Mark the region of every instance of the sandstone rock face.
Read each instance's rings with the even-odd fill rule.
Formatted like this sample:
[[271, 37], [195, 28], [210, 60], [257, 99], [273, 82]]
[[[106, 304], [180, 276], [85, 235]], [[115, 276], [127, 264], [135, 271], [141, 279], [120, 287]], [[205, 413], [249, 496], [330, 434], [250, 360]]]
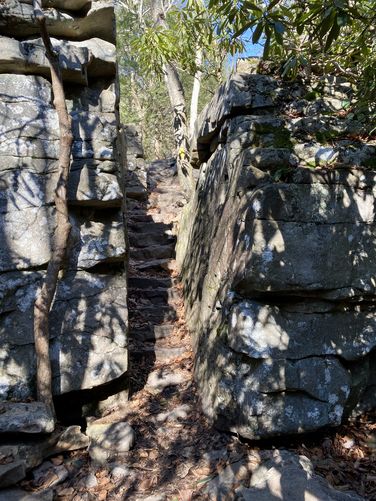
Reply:
[[[114, 38], [114, 7], [112, 1], [63, 0], [44, 0], [48, 29], [61, 66], [74, 135], [73, 154], [68, 190], [70, 217], [72, 226], [64, 273], [57, 290], [50, 319], [51, 348], [50, 352], [53, 372], [53, 390], [56, 395], [107, 385], [127, 373], [127, 330], [128, 322], [124, 268], [127, 257], [123, 220], [123, 206], [124, 190], [122, 185], [124, 152], [119, 139], [118, 103]], [[36, 362], [33, 341], [33, 304], [51, 255], [51, 239], [56, 230], [54, 198], [58, 170], [59, 138], [58, 118], [54, 109], [49, 67], [30, 0], [12, 0], [0, 4], [0, 325], [0, 400], [23, 401], [35, 397]]]
[[[81, 42], [68, 42], [51, 38], [52, 45], [59, 58], [59, 63], [64, 80], [88, 86], [88, 77], [113, 76], [116, 70], [115, 63], [115, 45], [96, 38]], [[48, 77], [50, 73], [49, 67], [42, 40], [40, 39], [21, 41], [6, 37], [0, 37], [0, 47], [1, 51], [0, 66], [2, 72], [32, 74]]]
[[[51, 3], [53, 7], [46, 9], [46, 21], [48, 30], [51, 36], [65, 39], [76, 40], [86, 40], [95, 37], [114, 43], [115, 39], [114, 8], [112, 0], [96, 0], [91, 3], [91, 8], [84, 16], [80, 16], [77, 12], [65, 10], [65, 3], [71, 10], [74, 5], [73, 0], [69, 2], [57, 1]], [[0, 6], [0, 30], [1, 34], [19, 39], [24, 37], [39, 36], [39, 27], [35, 20], [32, 6], [30, 2], [25, 3], [18, 0], [10, 0]], [[77, 5], [84, 7], [88, 2], [79, 1]]]
[[196, 375], [201, 390], [205, 410], [218, 425], [252, 439], [309, 431], [338, 424], [356, 407], [369, 409], [374, 404], [376, 328], [374, 319], [376, 306], [375, 260], [376, 256], [375, 173], [370, 167], [374, 166], [375, 145], [347, 140], [363, 126], [339, 112], [352, 98], [352, 87], [336, 78], [320, 82], [322, 93], [315, 103], [305, 98], [311, 90], [297, 84], [283, 86], [267, 75], [237, 74], [221, 87], [200, 118], [192, 151], [200, 170], [194, 199], [184, 208], [178, 245], [178, 255], [185, 287], [187, 318], [195, 339], [197, 356]]
[[50, 433], [54, 430], [55, 424], [53, 418], [45, 404], [38, 402], [34, 402], [27, 404], [23, 404], [6, 402], [1, 404], [0, 408], [1, 412], [0, 417], [0, 428], [2, 432], [13, 433], [30, 433], [34, 434], [39, 433]]

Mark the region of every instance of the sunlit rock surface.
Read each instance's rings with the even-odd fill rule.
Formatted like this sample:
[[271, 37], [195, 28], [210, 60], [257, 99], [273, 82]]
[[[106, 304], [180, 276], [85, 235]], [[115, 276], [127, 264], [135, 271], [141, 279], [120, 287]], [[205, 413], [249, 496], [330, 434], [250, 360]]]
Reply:
[[313, 102], [310, 88], [299, 84], [282, 84], [270, 76], [251, 74], [234, 74], [218, 91], [199, 119], [192, 149], [193, 162], [200, 170], [194, 199], [186, 206], [181, 219], [178, 252], [185, 289], [187, 319], [195, 341], [196, 355], [196, 375], [206, 412], [219, 426], [251, 439], [311, 431], [327, 426], [338, 425], [355, 407], [359, 410], [374, 406], [376, 329], [376, 236], [375, 145], [350, 139], [363, 130], [363, 124], [347, 117], [343, 110], [353, 99], [351, 86], [337, 77], [319, 81], [321, 92]]
[[[95, 0], [91, 2], [77, 2], [77, 6], [85, 7], [89, 3], [90, 9], [83, 15], [75, 10], [71, 10], [74, 5], [74, 1], [66, 2], [62, 1], [51, 2], [52, 6], [46, 10], [46, 23], [50, 36], [73, 40], [86, 40], [95, 37], [114, 43], [115, 37], [114, 9], [112, 0]], [[34, 16], [33, 7], [30, 2], [25, 3], [18, 0], [10, 0], [0, 5], [0, 33], [10, 37], [20, 38], [40, 35], [39, 28]]]
[[[128, 323], [124, 269], [127, 255], [123, 221], [123, 198], [124, 153], [119, 138], [119, 126], [115, 52], [114, 11], [113, 1], [61, 0], [45, 0], [47, 24], [54, 48], [59, 57], [74, 137], [72, 162], [68, 190], [70, 221], [72, 226], [65, 265], [54, 301], [50, 321], [52, 374], [54, 395], [106, 386], [127, 373], [127, 335]], [[51, 255], [52, 236], [56, 230], [54, 199], [58, 176], [59, 132], [58, 119], [54, 108], [49, 66], [34, 16], [31, 0], [11, 0], [0, 4], [0, 370], [0, 400], [22, 401], [35, 398], [36, 361], [33, 340], [33, 304]]]

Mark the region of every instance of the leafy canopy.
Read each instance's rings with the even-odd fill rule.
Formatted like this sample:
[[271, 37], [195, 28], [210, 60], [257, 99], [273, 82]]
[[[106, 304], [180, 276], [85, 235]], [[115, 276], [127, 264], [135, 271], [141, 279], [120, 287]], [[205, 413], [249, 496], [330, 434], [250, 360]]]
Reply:
[[213, 16], [213, 24], [216, 28], [219, 37], [233, 42], [250, 38], [253, 43], [263, 42], [264, 48], [263, 59], [269, 59], [281, 64], [282, 76], [295, 77], [299, 71], [304, 70], [309, 72], [342, 74], [359, 85], [361, 94], [371, 101], [376, 101], [376, 0], [257, 0], [253, 1], [241, 0], [209, 0], [208, 6]]

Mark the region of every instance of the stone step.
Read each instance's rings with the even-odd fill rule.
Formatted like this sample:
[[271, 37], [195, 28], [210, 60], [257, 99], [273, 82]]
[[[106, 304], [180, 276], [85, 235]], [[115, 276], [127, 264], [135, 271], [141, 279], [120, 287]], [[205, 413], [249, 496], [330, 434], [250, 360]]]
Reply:
[[143, 326], [142, 328], [130, 328], [129, 336], [130, 340], [140, 341], [144, 342], [145, 341], [153, 341], [159, 339], [164, 339], [172, 336], [174, 329], [174, 325], [170, 324], [166, 324], [162, 325], [158, 325], [147, 327]]
[[184, 354], [187, 351], [185, 347], [157, 347], [153, 345], [149, 346], [144, 345], [142, 348], [138, 347], [132, 350], [131, 351], [133, 358], [141, 358], [147, 356], [153, 356], [156, 362], [170, 362]]
[[138, 263], [138, 262], [133, 263], [133, 266], [137, 269], [141, 271], [145, 271], [154, 270], [158, 271], [161, 270], [170, 270], [174, 269], [174, 264], [171, 262], [174, 260], [168, 259], [155, 259], [157, 260], [153, 260], [146, 262], [142, 262]]
[[128, 277], [128, 285], [130, 289], [146, 290], [150, 289], [154, 290], [155, 289], [168, 289], [173, 286], [177, 285], [178, 281], [176, 279], [164, 278], [144, 277], [140, 277]]
[[146, 306], [142, 305], [134, 309], [130, 308], [129, 313], [129, 318], [131, 321], [136, 318], [141, 317], [143, 321], [154, 323], [160, 323], [164, 321], [173, 321], [177, 319], [176, 311], [172, 307], [166, 306]]
[[133, 257], [141, 261], [141, 260], [160, 259], [173, 258], [175, 254], [175, 243], [164, 245], [154, 245], [147, 247], [142, 247], [138, 248], [132, 247], [129, 250], [131, 258]]
[[146, 300], [155, 305], [160, 304], [165, 305], [169, 304], [173, 304], [181, 300], [181, 294], [176, 288], [172, 287], [173, 288], [158, 288], [151, 290], [145, 289], [129, 288], [129, 297], [134, 298], [139, 298], [144, 301]]
[[148, 196], [146, 189], [142, 186], [128, 186], [125, 191], [127, 199], [140, 200], [147, 200], [147, 194]]
[[[138, 223], [161, 223], [169, 225], [173, 224], [169, 217], [166, 222], [166, 214], [157, 213], [153, 212], [154, 213], [149, 214], [142, 212], [136, 212], [138, 213], [133, 213], [129, 215], [128, 225]], [[178, 215], [175, 220], [178, 221]]]
[[21, 403], [7, 402], [0, 402], [0, 433], [25, 433], [30, 434], [47, 433], [51, 433], [54, 431], [55, 425], [54, 419], [46, 405], [40, 402]]
[[154, 194], [154, 193], [161, 194], [172, 194], [175, 196], [180, 196], [182, 197], [183, 195], [178, 184], [176, 183], [166, 184], [168, 183], [159, 183], [152, 191], [151, 193]]
[[129, 231], [129, 242], [131, 247], [136, 248], [143, 248], [158, 245], [167, 245], [172, 244], [176, 242], [176, 237], [172, 235], [167, 235], [164, 233], [159, 234], [155, 233], [147, 234], [149, 233], [143, 233], [135, 234]]
[[149, 235], [152, 234], [165, 234], [167, 231], [172, 229], [172, 224], [166, 224], [162, 222], [158, 223], [153, 221], [145, 222], [135, 222], [129, 221], [128, 226], [128, 230], [133, 233], [145, 233]]
[[141, 213], [145, 214], [146, 212], [146, 206], [147, 206], [146, 202], [140, 200], [132, 199], [128, 199], [127, 197], [127, 211], [128, 215], [133, 214], [141, 214]]

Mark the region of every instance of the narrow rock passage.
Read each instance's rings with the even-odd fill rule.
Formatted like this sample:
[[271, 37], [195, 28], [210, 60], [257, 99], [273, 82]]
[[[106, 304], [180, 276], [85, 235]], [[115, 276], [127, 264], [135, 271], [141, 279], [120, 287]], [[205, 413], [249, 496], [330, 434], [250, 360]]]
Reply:
[[127, 454], [126, 462], [127, 473], [119, 486], [112, 491], [110, 499], [154, 499], [189, 499], [200, 483], [227, 454], [225, 445], [233, 439], [212, 430], [201, 412], [192, 378], [193, 356], [190, 341], [184, 322], [182, 293], [175, 266], [175, 248], [180, 210], [184, 204], [184, 197], [180, 189], [173, 162], [157, 161], [150, 164], [148, 171], [148, 200], [128, 199], [128, 227], [130, 251], [129, 281], [130, 343], [130, 400], [128, 409], [113, 413], [97, 422], [108, 423], [126, 420], [136, 431], [135, 447]]
[[[130, 200], [128, 209], [130, 253], [129, 284], [131, 397], [126, 411], [116, 412], [102, 419], [102, 423], [127, 421], [136, 432], [135, 446], [124, 458], [125, 475], [108, 493], [108, 499], [123, 499], [151, 501], [225, 500], [240, 499], [285, 499], [291, 501], [302, 499], [300, 493], [287, 492], [285, 483], [315, 490], [319, 499], [342, 500], [358, 499], [356, 495], [334, 491], [319, 477], [306, 473], [297, 460], [296, 452], [305, 454], [313, 460], [323, 461], [320, 448], [301, 448], [299, 443], [283, 444], [295, 452], [273, 450], [270, 444], [264, 444], [265, 449], [239, 441], [237, 437], [214, 430], [203, 415], [192, 376], [193, 355], [189, 336], [185, 326], [182, 293], [175, 266], [174, 253], [180, 211], [184, 201], [173, 165], [167, 161], [157, 161], [150, 164], [148, 171], [148, 199], [143, 201]], [[268, 484], [256, 486], [260, 464], [269, 461], [270, 478], [286, 469], [289, 473], [269, 489]], [[332, 464], [334, 471], [346, 455], [340, 432], [332, 439], [331, 451], [339, 447], [341, 454]], [[346, 436], [354, 431], [345, 428], [341, 433]], [[269, 482], [263, 472], [261, 481]], [[341, 484], [348, 478], [345, 474]]]
[[174, 374], [174, 367], [169, 368], [176, 358], [190, 356], [190, 347], [185, 334], [184, 324], [181, 314], [182, 300], [176, 275], [174, 256], [179, 213], [184, 201], [175, 172], [174, 164], [168, 161], [158, 161], [150, 164], [147, 173], [148, 199], [141, 201], [129, 201], [128, 216], [128, 227], [130, 250], [129, 283], [130, 343], [131, 389], [132, 393], [145, 387], [152, 388], [167, 386], [174, 381], [190, 379], [188, 374]]
[[[373, 415], [322, 435], [262, 443], [243, 443], [235, 436], [219, 432], [211, 426], [203, 415], [192, 376], [193, 356], [189, 337], [185, 327], [181, 289], [175, 268], [174, 251], [178, 219], [183, 200], [172, 163], [158, 161], [151, 164], [148, 170], [148, 195], [128, 199], [130, 256], [129, 284], [131, 393], [129, 402], [122, 408], [114, 409], [100, 419], [89, 417], [85, 436], [76, 430], [72, 439], [72, 452], [64, 444], [64, 452], [56, 452], [29, 474], [28, 478], [20, 483], [20, 487], [31, 493], [26, 499], [24, 490], [15, 489], [12, 499], [8, 491], [0, 491], [0, 500], [118, 501], [263, 500], [303, 501], [303, 492], [314, 492], [317, 500], [344, 501], [375, 498], [372, 482], [376, 475], [374, 456], [375, 425]], [[16, 473], [0, 454], [0, 479]], [[327, 482], [346, 490], [351, 487], [364, 497], [333, 490]], [[84, 439], [82, 444], [76, 443], [79, 437]], [[313, 474], [313, 466], [320, 475]]]

